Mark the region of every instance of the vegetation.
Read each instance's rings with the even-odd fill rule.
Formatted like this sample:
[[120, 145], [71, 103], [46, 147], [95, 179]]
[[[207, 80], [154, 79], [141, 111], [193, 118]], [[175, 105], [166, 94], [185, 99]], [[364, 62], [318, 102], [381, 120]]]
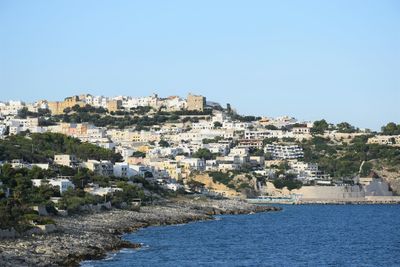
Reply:
[[22, 119], [27, 119], [25, 118], [30, 117], [39, 118], [45, 116], [50, 116], [51, 114], [49, 110], [47, 109], [38, 109], [38, 111], [37, 112], [33, 112], [29, 111], [27, 107], [24, 107], [18, 111], [18, 117]]
[[249, 151], [250, 155], [253, 156], [264, 156], [264, 153], [263, 149], [254, 148], [250, 148]]
[[214, 124], [214, 128], [221, 128], [223, 126], [222, 123], [221, 123], [217, 121], [215, 122], [214, 122], [213, 126]]
[[48, 184], [43, 184], [38, 187], [33, 187], [31, 179], [42, 179], [52, 175], [51, 171], [42, 170], [36, 167], [30, 170], [26, 169], [13, 169], [10, 164], [5, 164], [1, 167], [0, 180], [2, 184], [0, 188], [0, 229], [6, 229], [13, 227], [18, 231], [25, 231], [31, 227], [31, 222], [40, 223], [44, 223], [51, 220], [45, 217], [39, 219], [37, 216], [37, 212], [32, 209], [32, 206], [37, 205], [42, 205], [46, 207], [48, 212], [55, 213], [54, 205], [49, 201], [52, 196], [60, 196], [59, 189]]
[[64, 113], [72, 113], [70, 112], [79, 113], [95, 113], [102, 114], [107, 113], [107, 110], [105, 108], [101, 107], [95, 107], [87, 104], [83, 107], [81, 107], [78, 105], [76, 105], [71, 108], [66, 108], [64, 109]]
[[195, 191], [193, 192], [200, 191], [203, 187], [204, 189], [205, 184], [195, 180], [189, 180], [187, 183], [187, 185], [191, 191]]
[[389, 123], [381, 128], [382, 134], [387, 135], [400, 135], [400, 124], [396, 124], [392, 122]]
[[100, 203], [104, 200], [100, 196], [96, 196], [89, 194], [85, 192], [81, 189], [80, 188], [75, 190], [70, 188], [69, 190], [68, 190], [63, 194], [62, 199], [58, 202], [58, 206], [60, 209], [67, 210], [70, 214], [79, 212], [80, 211], [80, 207], [87, 204], [95, 204]]
[[170, 145], [167, 141], [163, 140], [161, 140], [158, 142], [159, 146], [164, 147], [170, 147]]
[[358, 131], [358, 129], [357, 129], [353, 126], [346, 122], [343, 122], [336, 125], [336, 127], [337, 131], [343, 133], [354, 133]]
[[329, 129], [329, 124], [325, 121], [327, 120], [321, 119], [323, 120], [315, 121], [312, 128], [311, 129], [311, 133], [316, 134], [324, 134], [325, 131]]
[[253, 116], [242, 116], [237, 114], [233, 114], [235, 115], [232, 115], [232, 119], [235, 120], [237, 120], [243, 122], [250, 122], [257, 121], [261, 119], [261, 117]]
[[263, 141], [263, 146], [267, 145], [268, 144], [272, 144], [280, 141], [279, 140], [277, 137], [268, 137], [270, 138], [265, 138]]
[[28, 162], [37, 163], [47, 162], [54, 157], [54, 154], [74, 154], [79, 158], [83, 160], [91, 159], [102, 160], [110, 160], [114, 162], [122, 160], [122, 156], [113, 152], [113, 151], [88, 143], [83, 143], [78, 139], [57, 133], [34, 133], [26, 137], [19, 135], [9, 136], [5, 139], [0, 141], [0, 160], [5, 160], [22, 159]]
[[[355, 137], [350, 144], [339, 144], [325, 138], [317, 136], [309, 140], [304, 140], [299, 144], [303, 147], [304, 153], [304, 160], [307, 162], [314, 162], [318, 163], [321, 169], [328, 173], [333, 177], [351, 177], [358, 173], [362, 162], [365, 161], [377, 160], [389, 166], [399, 166], [400, 162], [400, 149], [393, 147], [374, 144], [367, 144], [367, 141], [370, 136], [366, 135]], [[363, 175], [371, 169], [370, 163], [366, 163], [361, 171]]]
[[266, 124], [265, 129], [270, 130], [279, 130], [279, 128], [274, 125], [267, 125]]
[[208, 173], [210, 177], [212, 177], [214, 183], [216, 183], [218, 182], [223, 184], [231, 188], [234, 188], [234, 186], [230, 183], [234, 176], [232, 173], [226, 173], [217, 171], [213, 171]]
[[295, 179], [285, 178], [278, 178], [274, 180], [273, 179], [273, 183], [276, 188], [281, 189], [285, 187], [286, 187], [290, 190], [296, 189], [300, 189], [302, 186], [302, 182]]
[[146, 153], [140, 151], [136, 151], [132, 153], [132, 157], [141, 158], [142, 158], [146, 157]]
[[212, 152], [208, 149], [204, 148], [201, 148], [197, 150], [196, 153], [195, 153], [191, 156], [195, 158], [200, 158], [205, 160], [209, 160], [214, 158], [214, 156]]

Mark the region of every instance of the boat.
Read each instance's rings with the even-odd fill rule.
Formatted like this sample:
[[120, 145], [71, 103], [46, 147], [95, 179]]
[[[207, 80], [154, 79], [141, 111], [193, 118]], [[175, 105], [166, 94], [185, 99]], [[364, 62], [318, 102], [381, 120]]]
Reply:
[[292, 194], [291, 195], [271, 196], [259, 196], [255, 198], [250, 198], [246, 199], [247, 202], [251, 204], [296, 204], [299, 200], [300, 195]]

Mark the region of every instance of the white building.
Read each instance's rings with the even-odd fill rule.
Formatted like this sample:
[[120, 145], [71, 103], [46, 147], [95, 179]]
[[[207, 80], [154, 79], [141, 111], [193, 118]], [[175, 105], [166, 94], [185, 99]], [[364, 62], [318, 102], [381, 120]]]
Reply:
[[327, 174], [326, 174], [322, 171], [320, 171], [317, 163], [309, 163], [298, 161], [291, 161], [290, 160], [289, 165], [292, 171], [297, 175], [297, 179], [307, 181], [320, 180], [319, 184], [322, 181], [327, 181], [324, 183], [330, 184], [331, 177]]
[[211, 143], [207, 144], [202, 144], [202, 148], [205, 148], [209, 150], [213, 153], [216, 153], [222, 155], [226, 155], [229, 153], [230, 149], [230, 148], [229, 144], [225, 143]]
[[253, 124], [249, 122], [232, 122], [224, 121], [223, 124], [222, 128], [224, 129], [231, 130], [242, 131], [246, 130], [251, 126], [253, 126]]
[[214, 129], [214, 123], [211, 121], [199, 121], [201, 122], [193, 123], [192, 124], [192, 129], [195, 130], [210, 130]]
[[191, 170], [202, 171], [206, 170], [205, 169], [205, 162], [203, 159], [195, 158], [191, 158], [183, 157], [183, 155], [180, 159], [178, 155], [177, 160], [178, 162], [182, 164], [185, 164], [190, 167]]
[[264, 149], [265, 153], [270, 153], [274, 159], [295, 159], [304, 157], [303, 149], [300, 146], [296, 145], [283, 145], [271, 144], [267, 144]]
[[97, 184], [91, 184], [90, 186], [85, 188], [84, 191], [90, 194], [95, 195], [102, 196], [111, 195], [119, 191], [123, 191], [123, 189], [122, 188], [114, 187], [101, 187]]
[[135, 175], [143, 176], [144, 174], [147, 170], [146, 168], [140, 168], [142, 167], [137, 165], [133, 165], [123, 162], [118, 162], [114, 164], [113, 171], [114, 176], [119, 177], [128, 177], [137, 176]]
[[[39, 123], [38, 118], [30, 118], [22, 119], [8, 118], [5, 122], [7, 126], [9, 126], [10, 135], [15, 135], [23, 131], [31, 130], [29, 131], [34, 132], [37, 130]], [[39, 132], [41, 132], [40, 130], [39, 128]]]
[[75, 186], [69, 179], [63, 178], [54, 178], [50, 179], [32, 179], [32, 182], [34, 186], [39, 187], [44, 182], [46, 182], [53, 186], [58, 186], [61, 194], [68, 190], [70, 188], [75, 188]]

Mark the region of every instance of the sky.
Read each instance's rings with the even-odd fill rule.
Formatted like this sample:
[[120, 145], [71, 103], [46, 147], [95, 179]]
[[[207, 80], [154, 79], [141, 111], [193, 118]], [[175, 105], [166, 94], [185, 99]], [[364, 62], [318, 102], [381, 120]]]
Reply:
[[19, 99], [30, 102], [41, 99], [61, 100], [67, 96], [84, 93], [109, 96], [123, 95], [144, 96], [157, 93], [161, 96], [178, 95], [185, 97], [189, 92], [204, 95], [210, 100], [225, 104], [230, 103], [240, 114], [266, 116], [289, 115], [301, 120], [315, 120], [323, 118], [332, 123], [346, 121], [361, 128], [378, 129], [389, 121], [400, 123], [400, 1], [380, 0], [291, 1], [287, 0], [272, 1], [264, 0], [237, 1], [233, 0], [203, 1], [118, 1], [85, 0], [45, 1], [0, 0], [0, 102]]

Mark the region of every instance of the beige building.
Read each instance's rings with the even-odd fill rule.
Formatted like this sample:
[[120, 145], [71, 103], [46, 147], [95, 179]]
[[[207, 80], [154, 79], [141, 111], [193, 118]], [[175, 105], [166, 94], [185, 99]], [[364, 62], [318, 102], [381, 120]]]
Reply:
[[400, 145], [400, 135], [386, 136], [388, 135], [378, 135], [368, 139], [367, 143], [370, 144], [389, 145]]
[[60, 123], [59, 125], [52, 130], [52, 132], [56, 132], [64, 134], [70, 136], [79, 137], [77, 138], [86, 137], [88, 133], [88, 129], [92, 127], [93, 126], [87, 123]]
[[187, 110], [192, 111], [204, 111], [206, 104], [206, 98], [203, 96], [199, 95], [195, 95], [189, 94], [187, 98]]
[[77, 164], [77, 159], [75, 155], [64, 154], [54, 155], [54, 162], [55, 164], [70, 167], [75, 167]]
[[141, 143], [152, 142], [152, 141], [156, 142], [160, 141], [160, 134], [159, 134], [152, 132], [141, 131], [141, 132], [136, 131], [122, 130], [118, 130], [114, 129], [107, 132], [113, 141], [118, 142], [130, 142]]
[[99, 161], [95, 160], [89, 160], [87, 161], [82, 163], [81, 165], [86, 168], [92, 171], [97, 175], [105, 176], [109, 176], [113, 175], [113, 165], [110, 161], [104, 160]]
[[80, 105], [78, 106], [82, 107], [86, 106], [84, 102], [80, 100], [79, 96], [71, 96], [73, 97], [68, 97], [63, 101], [48, 102], [48, 106], [50, 111], [51, 111], [52, 115], [59, 115], [64, 113], [64, 109], [67, 108], [71, 108], [76, 105]]
[[121, 108], [122, 106], [122, 101], [120, 100], [111, 100], [107, 102], [107, 108], [108, 112], [114, 112]]

